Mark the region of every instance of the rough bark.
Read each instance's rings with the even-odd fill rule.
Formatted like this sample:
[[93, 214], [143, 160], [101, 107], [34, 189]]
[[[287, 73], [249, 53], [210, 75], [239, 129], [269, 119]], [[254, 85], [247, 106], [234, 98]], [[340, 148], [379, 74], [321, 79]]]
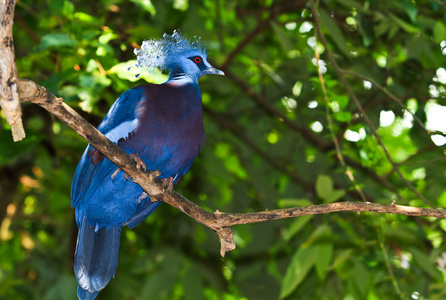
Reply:
[[22, 113], [17, 90], [17, 71], [15, 63], [14, 46], [12, 32], [13, 19], [15, 6], [15, 0], [2, 0], [0, 3], [0, 65], [0, 104], [7, 122], [11, 127], [13, 137], [14, 141], [21, 141], [25, 136], [21, 117]]

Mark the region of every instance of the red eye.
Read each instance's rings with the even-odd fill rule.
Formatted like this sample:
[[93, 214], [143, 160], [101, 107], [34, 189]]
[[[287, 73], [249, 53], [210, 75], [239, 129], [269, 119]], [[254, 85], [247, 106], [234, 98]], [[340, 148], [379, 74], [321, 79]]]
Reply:
[[195, 63], [197, 64], [201, 63], [202, 59], [199, 57], [195, 57], [194, 60]]

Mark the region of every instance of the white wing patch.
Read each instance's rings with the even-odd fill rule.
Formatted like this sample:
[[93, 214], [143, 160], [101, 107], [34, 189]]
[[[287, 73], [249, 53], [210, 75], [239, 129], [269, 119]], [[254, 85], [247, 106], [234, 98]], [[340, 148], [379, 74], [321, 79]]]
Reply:
[[135, 130], [139, 124], [138, 118], [137, 120], [136, 118], [132, 120], [122, 123], [105, 134], [106, 137], [110, 140], [115, 143], [117, 143], [119, 139], [128, 137], [129, 133]]

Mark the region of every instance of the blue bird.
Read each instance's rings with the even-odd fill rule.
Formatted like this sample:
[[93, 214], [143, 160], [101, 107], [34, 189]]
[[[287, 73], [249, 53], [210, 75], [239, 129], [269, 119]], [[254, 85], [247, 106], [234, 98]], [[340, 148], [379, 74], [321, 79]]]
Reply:
[[[205, 136], [203, 124], [201, 95], [197, 80], [204, 75], [211, 74], [225, 75], [222, 71], [216, 69], [208, 63], [204, 46], [200, 39], [189, 40], [176, 31], [172, 35], [164, 34], [163, 39], [143, 41], [141, 49], [135, 49], [138, 67], [155, 68], [170, 71], [168, 80], [162, 84], [146, 84], [137, 86], [123, 93], [115, 102], [98, 128], [103, 134], [149, 170], [157, 170], [161, 172], [160, 178], [173, 188], [189, 170], [204, 141]], [[162, 203], [157, 201], [153, 202], [139, 185], [127, 179], [124, 173], [118, 171], [116, 166], [92, 146], [88, 145], [76, 169], [72, 185], [71, 202], [75, 210], [76, 223], [79, 229], [75, 257], [74, 271], [79, 285], [77, 295], [80, 300], [94, 299], [100, 290], [104, 288], [115, 274], [118, 263], [121, 227], [126, 225], [133, 228], [147, 218]]]

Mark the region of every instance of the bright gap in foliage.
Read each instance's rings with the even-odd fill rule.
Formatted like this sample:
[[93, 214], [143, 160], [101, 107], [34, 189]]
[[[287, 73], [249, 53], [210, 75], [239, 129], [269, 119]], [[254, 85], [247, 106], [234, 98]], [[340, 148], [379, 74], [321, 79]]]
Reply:
[[321, 132], [323, 129], [323, 125], [318, 121], [315, 122], [311, 124], [311, 129], [315, 132]]
[[310, 31], [313, 27], [313, 26], [310, 22], [306, 21], [303, 23], [302, 24], [300, 28], [299, 27], [299, 32], [301, 33], [305, 33]]
[[380, 127], [387, 127], [391, 125], [394, 122], [395, 118], [395, 113], [394, 115], [393, 111], [388, 111], [382, 110], [380, 113]]
[[366, 133], [364, 128], [360, 128], [358, 132], [347, 129], [344, 134], [344, 138], [349, 141], [353, 142], [357, 142], [360, 140], [364, 140], [366, 137]]
[[392, 135], [395, 136], [399, 136], [404, 130], [412, 127], [413, 125], [413, 115], [408, 112], [409, 111], [404, 111], [403, 116], [402, 118], [398, 117], [394, 125]]
[[276, 144], [278, 142], [279, 138], [278, 134], [275, 132], [270, 132], [267, 136], [267, 138], [268, 142], [272, 144]]
[[384, 68], [385, 68], [387, 64], [387, 60], [386, 56], [382, 55], [380, 55], [376, 57], [376, 62], [379, 67]]
[[[319, 68], [319, 72], [323, 74], [325, 74], [327, 71], [326, 65], [325, 61], [319, 59], [318, 61], [316, 58], [313, 58], [312, 61], [313, 65], [318, 67]], [[317, 63], [317, 62], [319, 62], [319, 67]]]
[[439, 82], [443, 84], [446, 84], [446, 69], [442, 68], [440, 68], [436, 70], [436, 75], [433, 80], [437, 82]]
[[[426, 117], [427, 115], [426, 129], [433, 131], [438, 131], [446, 133], [446, 124], [445, 120], [446, 112], [446, 107], [438, 104], [433, 100], [427, 102], [425, 107]], [[438, 146], [442, 146], [442, 145], [446, 144], [446, 137], [442, 135], [434, 135], [430, 137], [434, 143]]]
[[358, 142], [360, 140], [359, 135], [359, 133], [351, 130], [347, 129], [344, 134], [344, 138], [349, 141], [354, 142]]
[[292, 91], [293, 95], [297, 97], [301, 94], [302, 88], [302, 83], [301, 81], [297, 81], [294, 85], [292, 89]]
[[291, 22], [286, 24], [285, 25], [286, 29], [291, 31], [295, 29], [296, 29], [297, 25], [297, 23], [295, 22]]
[[282, 103], [285, 107], [287, 111], [291, 112], [295, 110], [297, 106], [297, 101], [295, 99], [287, 97], [283, 97], [281, 100]]
[[372, 83], [369, 81], [364, 80], [363, 83], [364, 87], [366, 90], [370, 90], [372, 87]]
[[446, 137], [445, 137], [441, 135], [432, 135], [431, 138], [435, 145], [440, 146], [444, 146], [442, 145], [446, 144]]
[[318, 102], [314, 100], [310, 101], [308, 104], [308, 108], [313, 109], [317, 107], [318, 106]]
[[308, 37], [307, 43], [310, 47], [314, 49], [316, 47], [317, 43], [317, 41], [315, 37], [313, 36], [309, 38]]

